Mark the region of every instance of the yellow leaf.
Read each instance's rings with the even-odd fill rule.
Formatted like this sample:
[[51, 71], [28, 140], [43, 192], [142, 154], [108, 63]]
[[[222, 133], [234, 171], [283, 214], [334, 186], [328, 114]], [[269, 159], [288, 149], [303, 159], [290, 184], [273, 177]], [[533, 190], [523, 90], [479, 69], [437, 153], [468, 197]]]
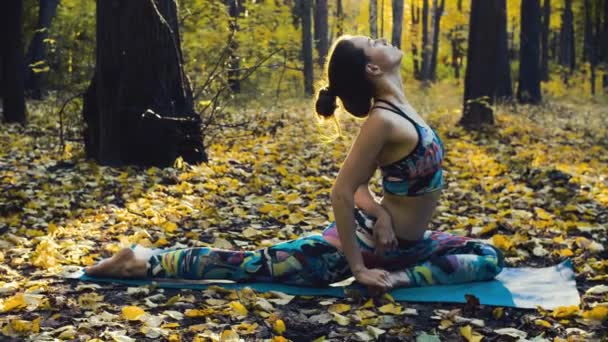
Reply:
[[122, 308], [122, 315], [124, 319], [131, 320], [136, 320], [146, 312], [142, 309], [136, 306], [127, 306]]
[[492, 312], [493, 316], [495, 319], [499, 319], [503, 316], [504, 310], [502, 307], [495, 307]]
[[551, 314], [552, 317], [557, 318], [566, 318], [574, 316], [578, 314], [580, 310], [578, 306], [562, 306], [555, 308]]
[[176, 322], [172, 322], [170, 323], [166, 323], [161, 325], [160, 327], [163, 328], [175, 328], [180, 326], [180, 324]]
[[441, 320], [439, 327], [442, 330], [444, 330], [449, 328], [454, 325], [454, 322], [451, 321], [447, 319], [442, 319], [444, 320]]
[[169, 221], [165, 221], [167, 222], [163, 223], [162, 227], [166, 232], [171, 233], [175, 232], [176, 231], [178, 227], [176, 223]]
[[382, 313], [388, 313], [397, 315], [401, 313], [402, 307], [398, 305], [394, 305], [393, 303], [389, 303], [389, 304], [384, 305], [377, 309]]
[[552, 325], [548, 322], [545, 320], [540, 319], [536, 319], [534, 322], [536, 325], [541, 326], [548, 328], [552, 328]]
[[588, 311], [584, 311], [581, 316], [586, 319], [590, 319], [600, 321], [604, 321], [608, 319], [608, 307], [604, 306], [599, 306], [599, 305]]
[[341, 315], [337, 313], [332, 313], [332, 314], [334, 317], [334, 319], [339, 325], [344, 326], [348, 325], [350, 323], [350, 319], [348, 317]]
[[232, 330], [225, 330], [221, 333], [220, 338], [220, 342], [226, 342], [239, 341], [240, 339], [239, 335], [234, 331]]
[[274, 336], [271, 341], [272, 342], [288, 342], [288, 341], [285, 337], [281, 336]]
[[193, 318], [194, 317], [201, 317], [209, 315], [214, 313], [216, 311], [212, 308], [206, 308], [201, 310], [197, 309], [187, 309], [184, 313], [185, 316]]
[[341, 314], [342, 313], [349, 311], [351, 308], [351, 306], [347, 304], [332, 304], [328, 309], [329, 312], [333, 312]]
[[372, 298], [370, 298], [362, 307], [361, 305], [361, 309], [370, 308], [374, 307], [374, 303]]
[[248, 311], [246, 307], [241, 303], [237, 301], [233, 301], [229, 303], [229, 305], [233, 310], [233, 311], [239, 315], [244, 316], [248, 314]]
[[552, 215], [543, 209], [538, 207], [535, 207], [534, 209], [537, 216], [539, 218], [543, 220], [549, 220], [553, 219]]
[[25, 299], [23, 293], [19, 293], [9, 298], [3, 303], [2, 312], [5, 312], [10, 311], [14, 309], [20, 309], [26, 307], [26, 304]]
[[493, 236], [493, 244], [500, 249], [505, 251], [511, 249], [513, 246], [513, 244], [509, 238], [510, 237], [501, 234], [497, 234]]
[[281, 335], [285, 332], [286, 328], [284, 321], [280, 319], [279, 319], [274, 322], [273, 327], [274, 330], [277, 334]]
[[567, 248], [559, 251], [560, 256], [565, 257], [569, 257], [574, 255], [573, 251]]
[[478, 342], [482, 340], [483, 336], [473, 330], [470, 325], [466, 325], [468, 326], [460, 327], [460, 332], [463, 337], [469, 342]]

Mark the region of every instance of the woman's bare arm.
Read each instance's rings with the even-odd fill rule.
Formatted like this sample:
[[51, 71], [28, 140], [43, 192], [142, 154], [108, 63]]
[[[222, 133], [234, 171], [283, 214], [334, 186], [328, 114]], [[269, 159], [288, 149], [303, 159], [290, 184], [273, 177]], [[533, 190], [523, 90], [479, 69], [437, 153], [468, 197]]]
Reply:
[[354, 199], [355, 201], [355, 205], [367, 213], [379, 219], [381, 216], [388, 215], [388, 211], [380, 205], [371, 192], [368, 183], [364, 183], [359, 186], [356, 191]]

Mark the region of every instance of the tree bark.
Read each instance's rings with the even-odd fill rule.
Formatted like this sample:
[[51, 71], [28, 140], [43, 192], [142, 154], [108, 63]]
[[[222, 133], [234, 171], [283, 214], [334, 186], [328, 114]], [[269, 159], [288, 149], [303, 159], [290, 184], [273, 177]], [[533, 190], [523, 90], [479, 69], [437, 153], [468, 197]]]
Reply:
[[549, 81], [549, 38], [550, 26], [551, 4], [551, 0], [544, 0], [543, 6], [542, 37], [541, 70], [541, 76], [543, 81]]
[[97, 27], [96, 66], [92, 81], [84, 96], [83, 117], [86, 124], [84, 135], [86, 155], [104, 165], [120, 165], [127, 164], [165, 166], [171, 165], [179, 155], [191, 164], [207, 160], [202, 141], [200, 116], [193, 109], [192, 93], [189, 82], [184, 72], [176, 4], [173, 0], [143, 0], [113, 1], [97, 0]]
[[469, 42], [466, 71], [463, 116], [458, 123], [466, 128], [479, 129], [482, 125], [494, 123], [492, 104], [496, 83], [496, 75], [497, 55], [496, 42], [499, 38], [498, 25], [501, 9], [497, 0], [472, 0], [471, 7], [469, 30]]
[[[239, 93], [241, 89], [240, 84], [240, 57], [238, 54], [238, 43], [233, 34], [233, 39], [228, 44], [229, 53], [228, 58], [228, 83], [232, 92]], [[227, 2], [230, 21], [229, 25], [231, 32], [238, 32], [240, 28], [238, 21], [239, 16], [244, 10], [243, 0], [226, 0]]]
[[25, 88], [29, 95], [36, 99], [41, 99], [42, 95], [43, 79], [47, 72], [39, 72], [49, 65], [46, 59], [46, 49], [44, 40], [48, 37], [48, 31], [51, 25], [52, 20], [55, 15], [59, 0], [38, 0], [39, 6], [38, 23], [25, 57], [25, 64], [26, 64], [24, 80]]
[[440, 23], [443, 13], [445, 6], [445, 0], [441, 0], [440, 4], [438, 5], [438, 0], [433, 0], [433, 13], [432, 22], [433, 26], [432, 35], [432, 47], [431, 58], [428, 73], [428, 79], [434, 83], [436, 79], [436, 73], [438, 54], [439, 45], [440, 29]]
[[602, 85], [604, 88], [608, 88], [608, 1], [604, 0], [604, 25], [602, 29], [602, 35], [600, 39], [601, 46], [600, 49], [601, 59], [604, 64], [604, 78], [602, 81]]
[[585, 13], [584, 26], [583, 51], [583, 62], [591, 62], [591, 52], [592, 46], [593, 34], [592, 30], [593, 30], [592, 24], [590, 3], [589, 0], [584, 0], [584, 9]]
[[312, 24], [311, 12], [312, 10], [312, 0], [301, 0], [300, 4], [301, 6], [302, 30], [302, 39], [303, 63], [304, 67], [303, 70], [305, 94], [311, 96], [313, 93], [313, 47]]
[[318, 63], [322, 68], [325, 64], [325, 61], [329, 47], [328, 24], [328, 5], [327, 0], [316, 0], [315, 7], [315, 29], [314, 27], [316, 47], [319, 56]]
[[421, 15], [420, 8], [417, 8], [413, 2], [411, 9], [411, 34], [412, 36], [411, 41], [412, 57], [413, 65], [414, 77], [419, 80], [421, 79], [420, 62], [420, 57], [418, 47], [418, 25], [420, 22], [420, 17]]
[[344, 15], [343, 11], [342, 0], [337, 0], [336, 12], [337, 22], [337, 37], [343, 36], [344, 32]]
[[513, 98], [513, 88], [511, 78], [511, 73], [507, 34], [507, 13], [506, 0], [496, 0], [499, 8], [498, 27], [498, 38], [496, 43], [497, 55], [496, 78], [496, 86], [494, 95], [497, 100], [502, 102], [509, 101]]
[[428, 21], [429, 7], [428, 0], [423, 0], [422, 15], [422, 47], [421, 45], [422, 52], [422, 62], [421, 79], [425, 81], [428, 80], [428, 76], [429, 72], [431, 52], [431, 47], [429, 44]]
[[[562, 66], [570, 69], [570, 74], [576, 67], [575, 59], [574, 28], [573, 23], [572, 0], [565, 0], [565, 6], [562, 15], [562, 24], [560, 32], [560, 55], [559, 61]], [[565, 77], [567, 81], [567, 74], [564, 74]]]
[[393, 20], [392, 29], [391, 44], [396, 47], [400, 49], [402, 48], [402, 34], [403, 22], [404, 0], [392, 0], [392, 10]]
[[517, 94], [518, 102], [523, 103], [537, 104], [541, 101], [540, 78], [540, 67], [539, 63], [540, 51], [539, 47], [540, 29], [540, 19], [541, 13], [539, 0], [522, 0], [521, 5], [521, 22], [520, 45], [520, 55], [519, 82]]
[[377, 0], [370, 0], [369, 3], [369, 18], [370, 34], [371, 38], [375, 39], [378, 37], [377, 22]]
[[22, 0], [3, 0], [0, 4], [0, 57], [2, 73], [0, 88], [2, 88], [3, 102], [3, 111], [4, 121], [10, 123], [20, 123], [25, 125], [26, 121], [24, 91], [24, 63], [22, 34], [23, 12], [23, 4]]

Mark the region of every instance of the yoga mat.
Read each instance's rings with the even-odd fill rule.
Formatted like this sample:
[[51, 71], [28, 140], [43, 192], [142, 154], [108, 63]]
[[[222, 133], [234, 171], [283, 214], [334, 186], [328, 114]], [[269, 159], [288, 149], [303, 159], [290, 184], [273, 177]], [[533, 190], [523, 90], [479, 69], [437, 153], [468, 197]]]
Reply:
[[[549, 310], [561, 306], [580, 305], [580, 298], [576, 287], [575, 276], [571, 261], [567, 260], [557, 265], [543, 268], [506, 268], [492, 281], [468, 283], [455, 285], [441, 285], [413, 288], [398, 288], [389, 292], [396, 301], [457, 303], [465, 303], [465, 294], [471, 294], [479, 298], [480, 303], [486, 305], [526, 308], [535, 308], [539, 306]], [[356, 283], [348, 286], [332, 286], [321, 288], [306, 287], [272, 283], [238, 283], [227, 281], [197, 280], [167, 279], [154, 279], [138, 280], [90, 277], [79, 271], [68, 277], [91, 282], [109, 282], [132, 286], [141, 286], [154, 284], [162, 288], [193, 289], [205, 289], [212, 285], [216, 285], [229, 289], [238, 289], [249, 287], [260, 292], [277, 291], [292, 295], [322, 296], [345, 297], [349, 291], [359, 291], [365, 296], [368, 290]]]

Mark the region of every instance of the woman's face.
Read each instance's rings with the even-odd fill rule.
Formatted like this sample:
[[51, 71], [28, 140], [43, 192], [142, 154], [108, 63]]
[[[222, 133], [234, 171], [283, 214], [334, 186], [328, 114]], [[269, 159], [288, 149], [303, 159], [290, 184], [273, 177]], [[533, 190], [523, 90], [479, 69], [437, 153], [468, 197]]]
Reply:
[[363, 49], [365, 54], [370, 60], [369, 64], [375, 64], [380, 68], [382, 72], [392, 71], [399, 66], [403, 55], [402, 51], [395, 47], [387, 43], [386, 39], [372, 39], [366, 36], [356, 36], [349, 39], [357, 47]]

